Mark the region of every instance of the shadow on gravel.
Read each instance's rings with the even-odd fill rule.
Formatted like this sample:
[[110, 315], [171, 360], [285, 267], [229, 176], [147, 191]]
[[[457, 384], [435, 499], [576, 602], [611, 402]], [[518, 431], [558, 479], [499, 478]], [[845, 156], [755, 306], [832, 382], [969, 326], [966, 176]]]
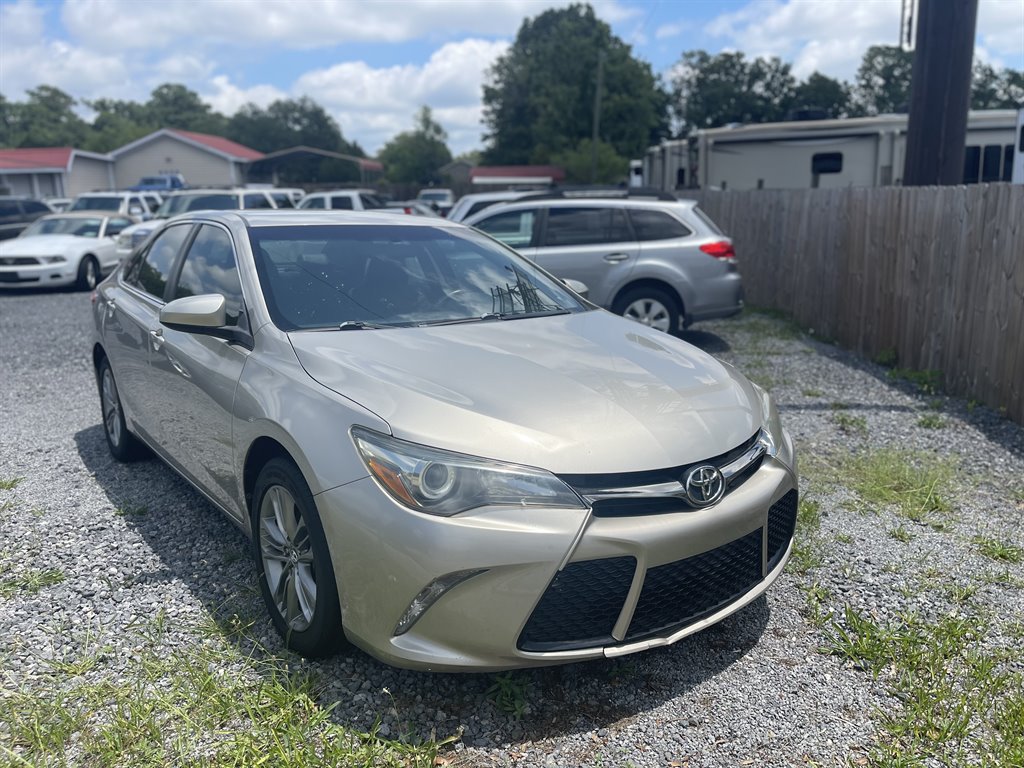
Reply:
[[[526, 709], [520, 720], [500, 709], [488, 691], [500, 677], [492, 674], [437, 674], [389, 668], [355, 648], [323, 661], [303, 661], [283, 648], [267, 617], [256, 583], [247, 537], [164, 464], [155, 458], [126, 466], [111, 459], [100, 424], [75, 433], [74, 439], [81, 459], [112, 504], [162, 562], [162, 569], [135, 574], [122, 586], [126, 591], [138, 586], [150, 589], [174, 581], [183, 583], [213, 619], [225, 639], [263, 664], [268, 676], [286, 667], [310, 672], [318, 682], [317, 701], [324, 707], [335, 706], [331, 719], [347, 727], [368, 731], [380, 720], [380, 735], [414, 740], [441, 739], [461, 731], [466, 746], [488, 747], [588, 731], [631, 719], [674, 698], [688, 696], [697, 685], [720, 674], [749, 651], [764, 633], [771, 612], [763, 596], [721, 623], [669, 647], [627, 657], [517, 672], [499, 679], [513, 680]], [[695, 700], [694, 712], [705, 706]]]
[[710, 354], [721, 354], [730, 351], [731, 347], [726, 340], [714, 333], [700, 330], [689, 329], [684, 331], [673, 334], [677, 337], [693, 345]]

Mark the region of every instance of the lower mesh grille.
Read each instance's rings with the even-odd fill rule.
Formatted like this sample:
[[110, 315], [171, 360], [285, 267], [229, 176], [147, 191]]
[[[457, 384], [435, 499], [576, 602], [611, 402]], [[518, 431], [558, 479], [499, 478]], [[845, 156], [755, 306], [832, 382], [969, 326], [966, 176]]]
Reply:
[[544, 594], [520, 636], [518, 647], [523, 650], [540, 652], [545, 651], [564, 650], [610, 644], [614, 642], [611, 634], [632, 582], [636, 566], [635, 557], [619, 557], [606, 559], [571, 563], [558, 573]]
[[780, 562], [794, 533], [795, 529], [798, 506], [798, 494], [796, 490], [792, 490], [770, 508], [768, 514], [768, 569], [769, 573]]
[[670, 628], [678, 629], [693, 623], [715, 612], [741, 596], [755, 586], [762, 578], [762, 541], [763, 529], [759, 528], [747, 535], [715, 549], [692, 557], [649, 569], [626, 639], [631, 642]]

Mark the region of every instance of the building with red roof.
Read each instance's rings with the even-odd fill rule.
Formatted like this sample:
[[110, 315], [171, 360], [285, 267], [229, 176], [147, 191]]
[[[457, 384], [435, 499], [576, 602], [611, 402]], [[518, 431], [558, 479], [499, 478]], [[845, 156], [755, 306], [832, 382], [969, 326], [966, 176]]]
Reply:
[[84, 151], [70, 147], [32, 148], [0, 149], [0, 188], [10, 194], [26, 195], [37, 198], [71, 196], [96, 189], [110, 189], [114, 187], [114, 159], [108, 155]]
[[190, 186], [237, 186], [245, 183], [247, 165], [264, 157], [263, 153], [219, 136], [170, 128], [164, 128], [114, 150], [111, 154], [115, 161], [115, 186], [121, 189], [136, 184], [141, 177], [163, 174], [181, 174]]

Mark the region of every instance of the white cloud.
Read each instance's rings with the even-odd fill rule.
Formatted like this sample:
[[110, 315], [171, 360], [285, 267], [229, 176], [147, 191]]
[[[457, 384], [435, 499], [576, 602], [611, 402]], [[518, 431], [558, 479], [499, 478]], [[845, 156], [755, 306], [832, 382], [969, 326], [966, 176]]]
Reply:
[[44, 24], [43, 20], [44, 10], [29, 0], [18, 0], [18, 2], [0, 5], [0, 42], [5, 48], [12, 46], [37, 42], [43, 34]]
[[[894, 45], [898, 42], [900, 0], [877, 0], [857, 2], [825, 2], [821, 0], [754, 0], [736, 11], [720, 15], [706, 25], [704, 32], [721, 40], [729, 49], [743, 51], [748, 57], [777, 56], [792, 63], [795, 77], [802, 78], [817, 70], [833, 77], [852, 80], [868, 46], [882, 44]], [[1019, 68], [1024, 65], [1024, 4], [1019, 0], [980, 0], [978, 22], [979, 55]]]
[[231, 83], [228, 77], [224, 75], [216, 75], [210, 81], [213, 87], [213, 91], [200, 94], [203, 100], [211, 105], [215, 111], [225, 115], [232, 115], [245, 105], [251, 103], [263, 108], [275, 101], [289, 98], [289, 94], [273, 86], [265, 85], [259, 85], [248, 88], [241, 88]]
[[330, 68], [307, 73], [298, 79], [292, 89], [293, 95], [308, 95], [322, 105], [338, 119], [347, 138], [357, 137], [367, 151], [374, 152], [397, 132], [412, 129], [415, 112], [424, 104], [433, 108], [435, 117], [450, 135], [452, 152], [456, 154], [479, 145], [482, 128], [480, 123], [482, 86], [487, 71], [498, 57], [508, 49], [508, 43], [469, 39], [444, 45], [422, 66], [412, 64], [375, 68], [363, 62], [345, 62]]
[[690, 25], [684, 22], [671, 23], [664, 24], [658, 27], [655, 32], [655, 38], [658, 40], [666, 40], [677, 36], [687, 29]]

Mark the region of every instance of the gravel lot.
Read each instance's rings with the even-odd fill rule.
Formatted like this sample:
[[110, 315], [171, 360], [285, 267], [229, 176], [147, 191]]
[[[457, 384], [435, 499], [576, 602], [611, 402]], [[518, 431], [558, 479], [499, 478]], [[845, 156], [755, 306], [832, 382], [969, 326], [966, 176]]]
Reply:
[[[82, 679], [131, 680], [145, 655], [216, 643], [235, 643], [240, 657], [256, 655], [270, 668], [300, 668], [313, 675], [317, 703], [334, 708], [332, 722], [366, 732], [379, 720], [381, 737], [443, 738], [461, 733], [444, 751], [443, 765], [609, 766], [863, 765], [886, 739], [883, 716], [901, 709], [892, 668], [875, 676], [855, 660], [823, 652], [848, 606], [882, 625], [913, 613], [930, 626], [949, 614], [984, 617], [990, 629], [973, 642], [980, 648], [1019, 652], [1024, 640], [1024, 565], [1012, 548], [1024, 546], [1024, 430], [989, 409], [922, 391], [847, 353], [796, 333], [787, 323], [762, 315], [704, 325], [684, 337], [772, 387], [799, 449], [803, 498], [819, 504], [820, 526], [803, 534], [816, 559], [812, 568], [791, 567], [765, 596], [729, 619], [672, 647], [621, 659], [510, 675], [436, 675], [391, 669], [356, 651], [321, 663], [306, 663], [283, 651], [260, 602], [244, 536], [156, 459], [125, 467], [110, 459], [104, 440], [88, 350], [89, 294], [0, 294], [0, 554], [0, 697], [73, 695]], [[943, 484], [949, 510], [915, 519], [889, 505], [864, 500], [840, 479], [855, 457], [888, 451], [939, 460], [952, 469]], [[932, 756], [926, 765], [995, 764], [971, 741], [954, 757]], [[96, 664], [53, 681], [54, 665], [96, 650]], [[22, 752], [10, 726], [0, 718], [0, 765]], [[501, 709], [491, 686], [510, 688], [524, 710], [518, 718]], [[47, 757], [55, 764], [80, 764], [74, 738]], [[1020, 658], [1004, 652], [997, 669], [1018, 676], [1024, 669]], [[1006, 544], [1005, 557], [985, 553], [984, 541]], [[158, 615], [164, 622], [159, 635], [146, 630]], [[972, 732], [982, 738], [988, 727], [972, 720]], [[224, 628], [251, 624], [251, 630], [234, 635]], [[235, 674], [229, 663], [213, 674]]]

